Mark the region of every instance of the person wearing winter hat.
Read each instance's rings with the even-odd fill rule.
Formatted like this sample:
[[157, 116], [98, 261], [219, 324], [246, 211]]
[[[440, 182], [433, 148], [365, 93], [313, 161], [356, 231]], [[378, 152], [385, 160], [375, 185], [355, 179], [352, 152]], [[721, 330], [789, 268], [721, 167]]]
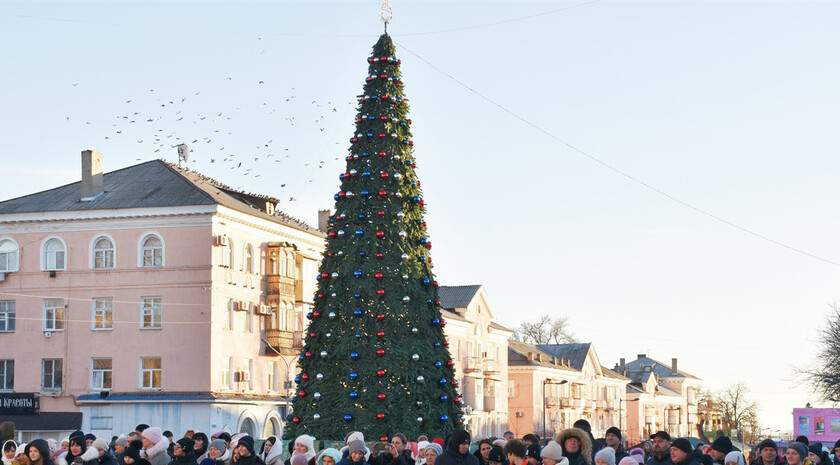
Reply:
[[823, 450], [823, 446], [821, 442], [813, 442], [808, 447], [809, 452], [808, 454], [808, 458], [812, 464], [817, 465], [831, 465], [831, 460], [827, 452]]
[[703, 454], [698, 450], [693, 450], [690, 442], [684, 438], [678, 438], [671, 442], [670, 453], [671, 460], [674, 465], [701, 465], [701, 461], [700, 456]]
[[347, 451], [347, 455], [339, 461], [339, 465], [368, 465], [365, 458], [369, 450], [362, 439], [353, 439], [348, 441], [345, 447]]
[[160, 427], [150, 427], [143, 430], [141, 434], [142, 443], [144, 448], [140, 453], [141, 457], [146, 459], [152, 465], [167, 465], [171, 461], [167, 452], [169, 445], [169, 440], [164, 436]]
[[526, 451], [526, 459], [528, 464], [533, 465], [542, 465], [541, 452], [541, 448], [538, 443], [533, 443], [528, 445]]
[[605, 447], [597, 452], [595, 456], [595, 461], [596, 465], [616, 465], [615, 456], [615, 450], [610, 447]]
[[606, 429], [605, 438], [606, 445], [614, 449], [616, 462], [618, 462], [625, 457], [630, 455], [626, 452], [622, 443], [622, 437], [620, 429], [614, 426]]
[[119, 465], [124, 465], [123, 457], [125, 452], [125, 450], [128, 446], [127, 438], [121, 434], [114, 442], [114, 450], [115, 454], [114, 457], [118, 464]]
[[628, 456], [623, 458], [622, 458], [618, 464], [619, 465], [637, 465], [641, 462], [637, 462], [635, 458], [632, 456]]
[[26, 459], [29, 465], [52, 465], [53, 462], [50, 456], [51, 455], [47, 441], [40, 439], [35, 439], [26, 445], [25, 450]]
[[256, 455], [254, 447], [254, 440], [250, 435], [245, 435], [238, 440], [235, 453], [238, 455], [237, 465], [265, 465], [261, 458]]
[[629, 454], [630, 458], [632, 458], [636, 460], [637, 464], [643, 464], [644, 462], [645, 453], [643, 449], [636, 447], [631, 450]]
[[16, 449], [15, 454], [15, 458], [12, 463], [15, 465], [26, 465], [28, 460], [26, 456], [26, 443], [20, 443]]
[[801, 435], [796, 437], [795, 442], [799, 442], [805, 445], [806, 447], [810, 445], [810, 442], [807, 436]]
[[233, 454], [227, 448], [226, 442], [222, 438], [217, 438], [210, 442], [208, 449], [207, 456], [200, 465], [226, 465], [230, 460]]
[[92, 446], [93, 442], [98, 438], [96, 436], [90, 433], [84, 435], [84, 438], [87, 446]]
[[314, 444], [315, 438], [309, 435], [301, 435], [296, 438], [294, 444], [294, 449], [290, 460], [294, 458], [295, 455], [304, 455], [309, 465], [315, 465], [316, 452]]
[[[507, 463], [504, 452], [503, 447], [496, 445], [495, 444], [488, 455], [488, 465], [506, 465]], [[503, 439], [499, 439], [506, 443], [508, 442]]]
[[564, 456], [568, 459], [570, 465], [591, 465], [593, 462], [592, 443], [590, 434], [583, 430], [577, 427], [561, 430], [556, 436], [555, 441], [560, 444], [564, 452]]
[[98, 460], [99, 465], [118, 465], [116, 460], [112, 454], [111, 455], [110, 448], [108, 442], [103, 439], [97, 439], [92, 443], [92, 447], [97, 450], [99, 455]]
[[551, 439], [541, 451], [541, 457], [543, 465], [568, 465], [568, 460], [564, 456], [563, 458], [562, 447], [555, 441]]
[[169, 465], [197, 465], [195, 449], [195, 441], [190, 438], [184, 437], [175, 442], [172, 449], [174, 458], [170, 461]]
[[725, 465], [746, 465], [744, 455], [739, 451], [730, 451], [726, 456], [724, 460]]
[[470, 433], [463, 429], [457, 429], [451, 433], [449, 440], [448, 447], [441, 456], [437, 458], [436, 465], [478, 465], [478, 461], [475, 456], [469, 454], [470, 440]]
[[426, 461], [426, 465], [436, 465], [439, 459], [444, 453], [442, 446], [436, 442], [432, 442], [426, 449], [425, 456]]
[[55, 465], [98, 465], [99, 454], [96, 448], [92, 447], [88, 447], [84, 435], [81, 431], [77, 431], [70, 435], [69, 446], [69, 450], [56, 458]]
[[316, 461], [317, 465], [336, 465], [340, 460], [340, 454], [338, 450], [334, 448], [328, 448], [321, 451]]
[[785, 457], [786, 455], [787, 465], [810, 465], [810, 461], [808, 459], [808, 448], [802, 442], [794, 441], [787, 446]]
[[142, 451], [142, 443], [139, 441], [134, 441], [129, 443], [129, 445], [126, 449], [123, 459], [126, 465], [149, 465], [148, 461], [140, 456], [140, 452]]
[[756, 459], [752, 463], [751, 465], [781, 465], [782, 461], [779, 455], [777, 443], [773, 440], [768, 438], [763, 440], [756, 446], [755, 451], [757, 455]]
[[263, 443], [263, 452], [261, 456], [266, 465], [281, 465], [283, 452], [284, 452], [283, 443], [279, 436], [271, 436]]
[[425, 465], [425, 449], [429, 446], [429, 441], [425, 440], [422, 440], [417, 442], [417, 455], [415, 458], [415, 465]]
[[[347, 435], [345, 442], [345, 446], [339, 450], [342, 458], [345, 458], [349, 452], [348, 446], [351, 441], [358, 440], [362, 441], [363, 444], [365, 440], [363, 433], [358, 431], [354, 431]], [[369, 460], [371, 453], [370, 449], [365, 446], [365, 454], [364, 458], [366, 462]]]
[[653, 444], [652, 452], [646, 462], [647, 465], [672, 465], [672, 460], [670, 455], [671, 445], [671, 437], [666, 431], [659, 431], [650, 436]]
[[722, 436], [717, 438], [712, 442], [709, 454], [713, 459], [716, 465], [724, 465], [724, 460], [726, 455], [733, 450], [733, 445], [730, 439], [726, 436]]
[[3, 443], [2, 452], [2, 461], [3, 465], [11, 465], [11, 464], [15, 457], [15, 452], [17, 448], [17, 443], [13, 440], [9, 439]]

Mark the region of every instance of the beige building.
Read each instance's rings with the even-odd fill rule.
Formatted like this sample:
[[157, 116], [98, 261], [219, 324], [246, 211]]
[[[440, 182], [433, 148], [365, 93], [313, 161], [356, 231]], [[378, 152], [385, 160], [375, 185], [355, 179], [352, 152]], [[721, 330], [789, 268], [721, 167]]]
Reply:
[[508, 341], [514, 332], [495, 322], [495, 315], [484, 287], [480, 285], [440, 286], [439, 293], [443, 316], [447, 322], [445, 329], [465, 405], [465, 426], [475, 438], [499, 436], [508, 428], [508, 399], [506, 395], [508, 374]]
[[508, 396], [510, 429], [518, 437], [528, 433], [535, 433], [542, 437], [553, 437], [558, 430], [571, 427], [577, 419], [586, 419], [592, 425], [592, 433], [597, 437], [603, 436], [607, 428], [614, 426], [623, 427], [625, 392], [629, 379], [601, 365], [599, 358], [591, 344], [550, 344], [536, 345], [511, 341], [508, 350]]
[[626, 363], [625, 359], [621, 359], [615, 370], [630, 379], [627, 389], [627, 439], [632, 442], [639, 441], [650, 436], [654, 432], [664, 430], [674, 437], [693, 436], [697, 434], [698, 411], [698, 398], [697, 394], [702, 381], [695, 376], [679, 370], [677, 358], [673, 358], [669, 366], [639, 353], [636, 360]]

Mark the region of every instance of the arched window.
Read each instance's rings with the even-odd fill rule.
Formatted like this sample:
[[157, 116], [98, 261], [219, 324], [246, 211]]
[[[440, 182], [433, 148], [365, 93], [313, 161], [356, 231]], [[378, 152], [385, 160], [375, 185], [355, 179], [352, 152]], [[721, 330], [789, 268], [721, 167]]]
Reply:
[[43, 269], [47, 271], [64, 270], [66, 267], [66, 246], [59, 238], [52, 238], [44, 243], [43, 250]]
[[97, 269], [112, 269], [115, 265], [115, 249], [113, 241], [109, 238], [104, 236], [100, 236], [94, 240], [92, 255], [92, 268]]
[[278, 261], [276, 264], [275, 274], [282, 275], [286, 275], [286, 257], [285, 253], [281, 252], [278, 255]]
[[234, 243], [232, 239], [228, 236], [228, 244], [227, 248], [224, 252], [227, 256], [222, 258], [225, 262], [227, 267], [234, 269], [235, 263]]
[[162, 238], [156, 234], [148, 234], [141, 239], [140, 254], [140, 267], [164, 267], [164, 244]]
[[248, 435], [253, 437], [255, 433], [255, 426], [253, 421], [249, 418], [245, 418], [242, 422], [240, 428], [240, 433], [244, 433]]
[[290, 253], [286, 253], [286, 268], [284, 271], [284, 275], [287, 276], [294, 277], [295, 262], [294, 255]]
[[246, 243], [244, 250], [243, 257], [243, 262], [244, 271], [251, 274], [254, 274], [253, 248], [251, 245]]
[[18, 257], [18, 246], [16, 242], [11, 239], [0, 240], [0, 272], [11, 272], [18, 271], [19, 258]]

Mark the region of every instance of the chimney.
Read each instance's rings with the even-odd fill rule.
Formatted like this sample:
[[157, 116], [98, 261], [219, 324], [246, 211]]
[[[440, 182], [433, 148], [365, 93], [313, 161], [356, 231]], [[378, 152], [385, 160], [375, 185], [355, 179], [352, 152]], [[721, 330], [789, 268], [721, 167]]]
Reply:
[[672, 364], [671, 370], [673, 375], [677, 375], [679, 373], [678, 370], [678, 365], [677, 358], [672, 358]]
[[91, 201], [96, 199], [103, 191], [102, 153], [89, 150], [81, 151], [82, 163], [82, 178], [80, 198], [81, 201]]
[[623, 375], [626, 375], [626, 363], [625, 358], [620, 358], [619, 364], [619, 368], [618, 372]]
[[639, 359], [646, 358], [646, 354], [642, 353], [643, 354], [637, 354], [637, 359]]
[[318, 210], [318, 229], [323, 232], [327, 232], [329, 229], [329, 219], [332, 215], [331, 210]]

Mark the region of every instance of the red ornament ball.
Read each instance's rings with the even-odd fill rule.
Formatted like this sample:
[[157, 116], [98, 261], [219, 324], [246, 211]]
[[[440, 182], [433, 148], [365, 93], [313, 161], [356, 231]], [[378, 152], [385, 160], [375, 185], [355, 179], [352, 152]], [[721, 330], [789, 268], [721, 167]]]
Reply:
[[381, 438], [380, 436], [380, 441], [383, 442], [388, 442], [389, 438], [386, 436], [382, 436]]
[[383, 198], [387, 196], [387, 192], [384, 190], [380, 190], [378, 193], [379, 197]]
[[313, 317], [315, 318], [319, 318], [321, 314], [319, 311], [315, 311], [314, 313], [313, 311]]
[[384, 276], [383, 273], [379, 272], [375, 273], [375, 278], [378, 280], [382, 280]]
[[386, 399], [386, 395], [383, 393], [381, 393], [377, 395], [378, 400], [383, 401]]
[[379, 136], [379, 138], [385, 138], [386, 136], [386, 134], [384, 133], [380, 133]]
[[381, 412], [378, 412], [376, 416], [378, 420], [384, 420], [385, 418], [385, 414]]
[[383, 217], [384, 217], [385, 213], [384, 211], [379, 211], [377, 212], [378, 216]]
[[383, 314], [379, 314], [375, 317], [380, 321], [381, 321], [385, 319], [385, 315]]
[[384, 173], [381, 173], [380, 177], [385, 180], [389, 178], [389, 174], [386, 172], [382, 172]]
[[376, 374], [377, 374], [378, 377], [382, 377], [385, 376], [385, 370], [383, 369], [379, 369]]
[[457, 387], [458, 385], [458, 381], [456, 380], [452, 380], [450, 384], [454, 387]]
[[309, 375], [306, 373], [305, 372], [302, 376], [302, 379], [305, 381], [309, 379]]
[[376, 292], [379, 296], [383, 296], [385, 294], [385, 290], [380, 288]]
[[298, 394], [299, 397], [306, 397], [307, 394], [305, 390], [300, 390]]
[[383, 258], [383, 254], [380, 252], [376, 254], [376, 258], [381, 260]]
[[450, 359], [451, 360], [448, 360], [446, 364], [450, 367], [454, 366], [454, 361]]
[[384, 238], [385, 234], [384, 231], [378, 230], [375, 234], [377, 238]]
[[300, 422], [301, 421], [299, 417], [294, 417], [293, 420], [292, 420], [294, 424], [299, 424]]
[[385, 332], [384, 331], [381, 331], [377, 332], [377, 337], [382, 338], [386, 337], [385, 336]]
[[311, 352], [306, 352], [305, 354], [305, 358], [311, 358], [312, 354]]
[[310, 336], [311, 338], [315, 338], [316, 337], [316, 333], [314, 332], [310, 332]]
[[383, 349], [378, 349], [376, 352], [377, 355], [381, 357], [385, 355], [385, 350]]
[[443, 345], [448, 347], [449, 343], [448, 340], [444, 340], [443, 343]]
[[383, 157], [387, 156], [387, 153], [385, 151], [381, 151], [377, 154], [381, 157]]
[[382, 116], [379, 118], [383, 121], [387, 121], [388, 117], [383, 115], [384, 116]]

